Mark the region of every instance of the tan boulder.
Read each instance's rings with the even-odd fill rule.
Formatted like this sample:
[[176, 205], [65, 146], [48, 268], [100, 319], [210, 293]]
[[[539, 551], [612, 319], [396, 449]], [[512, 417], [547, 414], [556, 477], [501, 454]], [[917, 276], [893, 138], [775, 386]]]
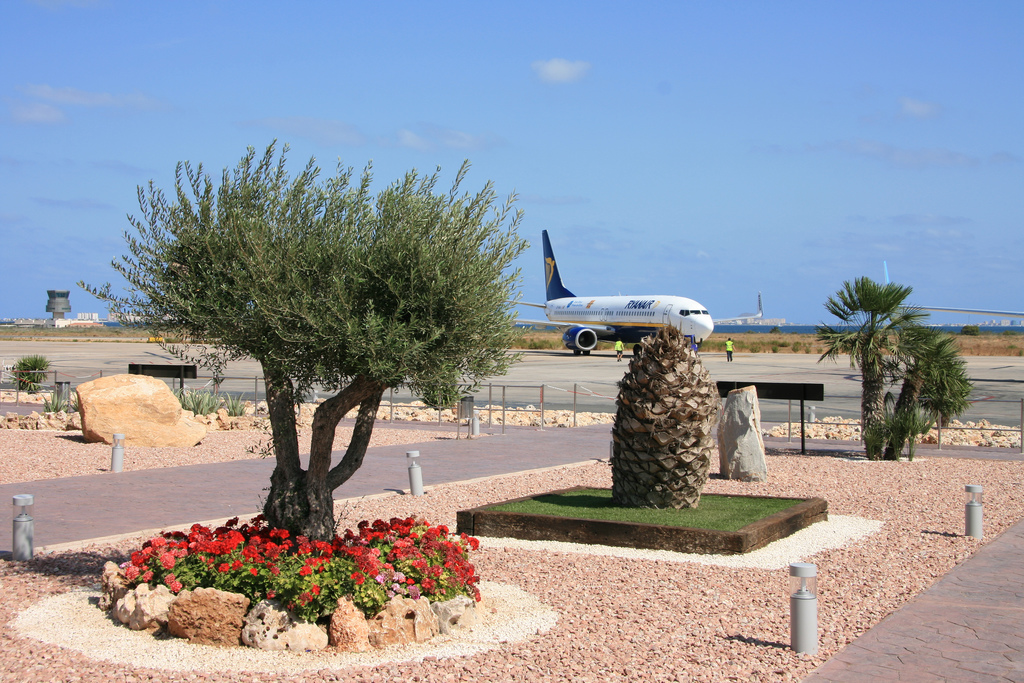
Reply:
[[240, 646], [244, 619], [250, 603], [250, 599], [243, 595], [210, 588], [198, 588], [193, 591], [182, 591], [168, 609], [168, 632], [175, 636], [188, 639], [189, 643], [222, 646]]
[[117, 602], [126, 595], [129, 589], [125, 575], [118, 565], [112, 562], [106, 562], [102, 571], [101, 578], [102, 594], [99, 600], [99, 607], [103, 610], [111, 610]]
[[141, 584], [136, 588], [127, 592], [123, 597], [116, 602], [113, 612], [115, 617], [122, 623], [127, 624], [131, 630], [142, 630], [153, 631], [166, 626], [169, 607], [176, 597], [166, 586], [160, 585], [153, 589], [147, 584]]
[[125, 374], [104, 377], [79, 385], [77, 389], [79, 410], [81, 414], [83, 437], [88, 442], [112, 443], [113, 433], [123, 433], [126, 437], [126, 446], [165, 447], [190, 447], [196, 445], [206, 434], [207, 428], [184, 416], [178, 400], [162, 380], [146, 376]]
[[438, 618], [431, 610], [429, 600], [422, 598], [416, 600], [395, 596], [385, 606], [383, 610], [372, 619], [368, 620], [370, 644], [376, 648], [384, 648], [393, 645], [402, 645], [427, 641], [439, 632]]
[[332, 615], [328, 634], [330, 644], [339, 650], [349, 652], [364, 652], [370, 650], [369, 637], [369, 628], [364, 614], [354, 604], [350, 598], [346, 597], [338, 599], [337, 607]]

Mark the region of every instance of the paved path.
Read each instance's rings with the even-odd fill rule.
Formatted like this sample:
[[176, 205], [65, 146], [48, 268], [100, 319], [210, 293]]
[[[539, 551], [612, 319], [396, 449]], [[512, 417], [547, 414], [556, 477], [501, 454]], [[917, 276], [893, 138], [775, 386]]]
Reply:
[[803, 683], [864, 683], [878, 681], [953, 681], [966, 683], [1024, 682], [1024, 524], [1022, 520], [951, 571], [932, 587], [889, 616], [852, 643], [805, 679]]
[[[273, 459], [254, 459], [222, 463], [176, 467], [45, 480], [0, 486], [0, 501], [11, 501], [15, 494], [32, 494], [36, 497], [33, 512], [36, 548], [155, 528], [187, 525], [197, 521], [258, 513], [274, 466]], [[476, 439], [445, 440], [368, 449], [363, 465], [352, 478], [334, 492], [335, 499], [353, 498], [409, 488], [406, 451], [419, 450], [424, 482], [426, 486], [609, 457], [610, 424], [575, 429], [552, 429], [510, 428], [505, 436], [497, 434]], [[11, 523], [0, 524], [0, 552], [11, 551]], [[344, 454], [339, 451], [335, 453], [335, 464]]]
[[[981, 548], [929, 589], [875, 626], [805, 679], [806, 683], [888, 681], [1024, 682], [1024, 520]], [[243, 461], [49, 480], [0, 486], [0, 501], [22, 492], [35, 494], [36, 547], [251, 513], [260, 508], [260, 490], [266, 486], [274, 463], [268, 460]], [[572, 429], [510, 429], [507, 435], [470, 440], [450, 440], [371, 449], [357, 474], [334, 493], [339, 500], [407, 488], [406, 450], [420, 450], [425, 485], [464, 480], [608, 457], [609, 425]], [[1004, 449], [918, 447], [920, 456], [1021, 460], [1020, 452]], [[860, 444], [807, 440], [810, 454], [864, 452]], [[770, 448], [799, 451], [799, 440], [765, 439]], [[10, 525], [0, 523], [0, 551], [10, 551]]]

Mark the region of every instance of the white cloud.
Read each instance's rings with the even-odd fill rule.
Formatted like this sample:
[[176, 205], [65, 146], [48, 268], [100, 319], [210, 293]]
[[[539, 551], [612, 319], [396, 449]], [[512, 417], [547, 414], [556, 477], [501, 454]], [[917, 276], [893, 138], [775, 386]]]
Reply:
[[439, 147], [460, 150], [477, 150], [500, 144], [501, 140], [495, 136], [487, 134], [474, 134], [426, 123], [417, 126], [418, 132], [407, 129], [402, 129], [397, 132], [397, 142], [399, 146], [415, 149], [421, 151], [429, 151]]
[[590, 69], [591, 63], [584, 61], [571, 61], [560, 58], [555, 58], [548, 60], [542, 60], [534, 61], [531, 66], [541, 80], [547, 83], [568, 83], [577, 81], [583, 78]]
[[901, 148], [878, 141], [859, 139], [808, 147], [808, 151], [837, 150], [850, 154], [885, 162], [893, 166], [911, 168], [944, 167], [971, 167], [979, 165], [980, 161], [977, 157], [942, 148], [929, 148], [913, 149]]
[[161, 108], [163, 105], [157, 100], [141, 93], [121, 94], [115, 94], [103, 92], [90, 92], [71, 87], [57, 88], [47, 85], [37, 85], [31, 84], [18, 88], [33, 98], [56, 104], [89, 107], [106, 107], [127, 108], [149, 110]]
[[399, 146], [415, 149], [421, 151], [428, 151], [434, 147], [429, 141], [409, 130], [405, 129], [398, 130], [398, 142]]
[[64, 123], [67, 119], [63, 112], [58, 108], [48, 104], [37, 102], [28, 103], [22, 102], [15, 102], [10, 105], [11, 116], [13, 121], [20, 124], [55, 124]]
[[903, 214], [892, 216], [891, 220], [894, 224], [912, 226], [945, 226], [960, 225], [972, 222], [969, 218], [958, 216], [950, 216], [931, 214]]
[[907, 97], [900, 98], [901, 114], [906, 117], [920, 119], [927, 119], [936, 118], [942, 113], [942, 109], [941, 105], [934, 103], [922, 101]]
[[241, 122], [240, 126], [266, 128], [287, 134], [311, 140], [317, 144], [327, 146], [342, 145], [357, 146], [365, 143], [365, 137], [353, 126], [342, 121], [309, 117], [269, 117], [256, 120]]

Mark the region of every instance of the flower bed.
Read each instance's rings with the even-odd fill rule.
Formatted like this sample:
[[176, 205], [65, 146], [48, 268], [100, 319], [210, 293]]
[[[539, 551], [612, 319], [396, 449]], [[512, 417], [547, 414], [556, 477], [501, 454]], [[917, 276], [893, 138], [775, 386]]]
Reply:
[[446, 525], [433, 526], [413, 518], [359, 522], [356, 533], [348, 529], [330, 543], [291, 536], [287, 530], [269, 527], [260, 515], [247, 524], [238, 525], [237, 517], [215, 530], [196, 524], [187, 532], [167, 532], [144, 543], [122, 567], [129, 589], [143, 584], [164, 585], [173, 593], [200, 588], [213, 588], [246, 596], [254, 604], [266, 599], [277, 600], [300, 619], [312, 623], [331, 615], [341, 597], [350, 596], [354, 604], [368, 617], [376, 615], [392, 597], [427, 598], [432, 602], [448, 600], [463, 594], [479, 602], [478, 578], [468, 552], [478, 547], [478, 540], [465, 534], [451, 535]]

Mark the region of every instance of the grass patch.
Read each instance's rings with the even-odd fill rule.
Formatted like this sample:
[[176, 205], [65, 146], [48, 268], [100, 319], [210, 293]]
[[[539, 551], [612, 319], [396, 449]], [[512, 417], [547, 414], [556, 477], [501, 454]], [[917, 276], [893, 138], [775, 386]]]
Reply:
[[539, 495], [528, 500], [488, 506], [488, 510], [581, 519], [652, 524], [666, 526], [685, 527], [723, 531], [737, 531], [747, 525], [798, 504], [802, 500], [779, 498], [760, 498], [706, 494], [701, 496], [699, 507], [679, 510], [669, 509], [628, 508], [613, 505], [610, 489], [583, 489], [561, 493]]

